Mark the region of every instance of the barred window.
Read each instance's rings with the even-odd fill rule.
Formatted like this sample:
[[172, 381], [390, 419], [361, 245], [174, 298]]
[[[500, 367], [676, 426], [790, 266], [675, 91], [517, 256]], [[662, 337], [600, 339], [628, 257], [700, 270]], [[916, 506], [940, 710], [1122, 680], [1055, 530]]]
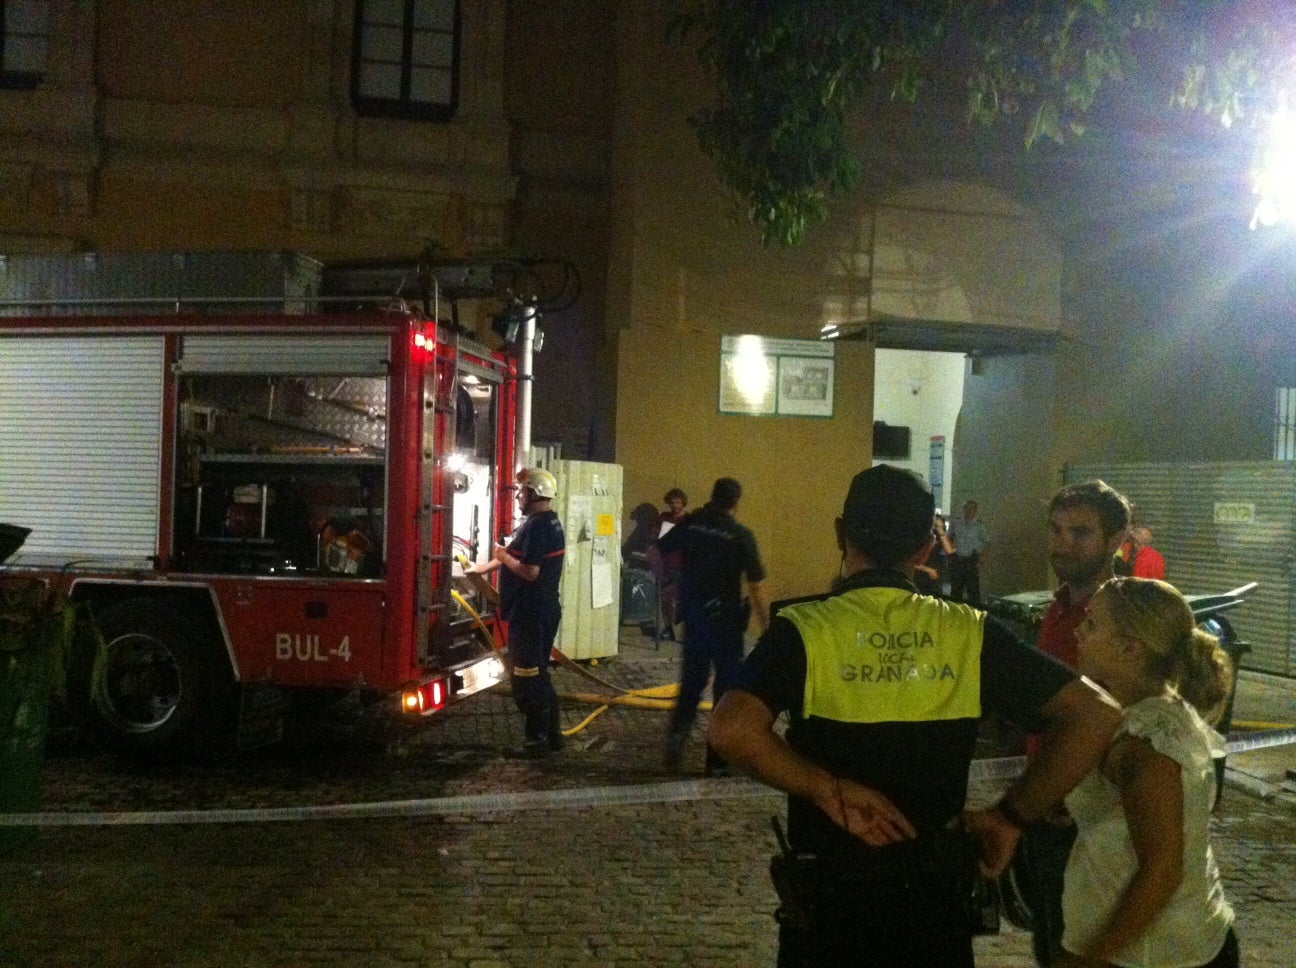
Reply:
[[1274, 434], [1274, 459], [1280, 461], [1296, 461], [1296, 388], [1281, 387], [1275, 389]]
[[352, 73], [352, 99], [358, 113], [437, 121], [450, 120], [457, 106], [460, 32], [458, 0], [357, 0]]
[[48, 58], [50, 27], [50, 0], [0, 0], [0, 88], [30, 89], [39, 85], [45, 76]]

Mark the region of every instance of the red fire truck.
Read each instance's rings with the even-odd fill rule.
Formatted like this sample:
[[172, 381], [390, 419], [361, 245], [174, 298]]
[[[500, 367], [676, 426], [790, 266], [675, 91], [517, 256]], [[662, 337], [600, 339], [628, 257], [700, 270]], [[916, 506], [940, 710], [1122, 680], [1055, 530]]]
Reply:
[[[399, 299], [381, 307], [334, 309], [314, 300], [283, 304], [272, 313], [235, 302], [177, 301], [162, 313], [153, 305], [42, 308], [8, 307], [0, 327], [0, 520], [32, 529], [23, 549], [0, 569], [0, 580], [37, 577], [87, 605], [108, 647], [97, 702], [90, 702], [86, 669], [71, 678], [91, 724], [125, 751], [156, 759], [237, 740], [243, 748], [278, 738], [284, 696], [365, 694], [414, 715], [425, 715], [499, 682], [505, 671], [491, 647], [492, 609], [454, 578], [456, 559], [488, 560], [493, 539], [510, 526], [517, 438], [518, 353], [491, 349], [469, 337], [435, 296], [418, 311]], [[535, 303], [513, 296], [514, 317], [534, 321]]]

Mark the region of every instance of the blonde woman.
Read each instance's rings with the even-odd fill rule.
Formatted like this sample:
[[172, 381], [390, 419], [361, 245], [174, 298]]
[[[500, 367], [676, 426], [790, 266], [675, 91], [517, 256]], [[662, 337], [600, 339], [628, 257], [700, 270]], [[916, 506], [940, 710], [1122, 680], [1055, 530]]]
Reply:
[[1224, 740], [1212, 727], [1228, 696], [1232, 673], [1228, 658], [1217, 639], [1196, 628], [1190, 606], [1174, 587], [1159, 580], [1119, 577], [1105, 582], [1094, 596], [1077, 634], [1080, 672], [1104, 686], [1125, 708], [1124, 720], [1103, 760], [1065, 800], [1079, 830], [1065, 873], [1063, 953], [1051, 968], [1085, 968], [1114, 965], [1142, 968], [1234, 968], [1240, 963], [1232, 911], [1224, 896], [1219, 873], [1208, 839], [1208, 825], [1216, 789], [1215, 758], [1225, 755]]

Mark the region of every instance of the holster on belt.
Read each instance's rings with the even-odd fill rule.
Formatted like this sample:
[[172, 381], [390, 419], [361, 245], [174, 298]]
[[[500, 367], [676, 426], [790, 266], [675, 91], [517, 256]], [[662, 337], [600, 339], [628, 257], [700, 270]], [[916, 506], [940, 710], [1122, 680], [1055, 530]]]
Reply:
[[781, 904], [774, 916], [780, 924], [803, 930], [811, 930], [825, 909], [840, 911], [869, 906], [879, 898], [920, 891], [949, 892], [962, 903], [972, 935], [996, 934], [999, 929], [999, 899], [993, 882], [979, 875], [979, 846], [957, 819], [941, 830], [927, 833], [915, 840], [864, 852], [862, 862], [847, 866], [836, 860], [828, 862], [812, 854], [792, 852], [776, 819], [773, 823], [781, 851], [771, 859], [771, 876]]
[[746, 628], [750, 615], [750, 601], [746, 599], [732, 601], [718, 598], [712, 598], [703, 603], [701, 609], [707, 621], [717, 628], [723, 628], [731, 626]]
[[771, 857], [770, 868], [771, 879], [780, 903], [774, 914], [777, 923], [799, 930], [810, 930], [815, 924], [817, 881], [820, 873], [818, 860], [814, 855], [794, 853], [787, 842], [777, 817], [771, 820], [781, 852]]

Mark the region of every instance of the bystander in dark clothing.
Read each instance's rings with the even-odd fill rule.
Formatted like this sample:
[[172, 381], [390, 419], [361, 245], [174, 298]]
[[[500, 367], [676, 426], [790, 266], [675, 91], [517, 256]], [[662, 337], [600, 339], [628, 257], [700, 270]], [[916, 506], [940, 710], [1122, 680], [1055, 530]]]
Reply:
[[933, 534], [936, 540], [929, 554], [915, 565], [913, 576], [913, 582], [921, 594], [940, 597], [944, 594], [944, 583], [948, 560], [953, 548], [952, 542], [948, 535], [944, 520], [939, 514], [934, 517]]
[[688, 497], [682, 489], [675, 487], [667, 491], [664, 497], [667, 508], [659, 513], [652, 545], [648, 549], [648, 560], [656, 582], [661, 635], [668, 639], [675, 639], [675, 626], [679, 622], [678, 607], [678, 586], [682, 563], [682, 553], [678, 551], [663, 555], [657, 544], [661, 537], [685, 520]]
[[[715, 482], [710, 502], [688, 515], [662, 537], [657, 545], [663, 556], [680, 554], [678, 608], [684, 627], [679, 694], [671, 720], [667, 743], [666, 764], [670, 770], [677, 770], [708, 678], [714, 669], [712, 696], [716, 703], [730, 686], [743, 656], [743, 637], [752, 611], [756, 611], [758, 627], [763, 631], [768, 622], [768, 610], [763, 591], [765, 572], [753, 533], [735, 520], [735, 511], [742, 492], [738, 480], [723, 477]], [[708, 747], [707, 774], [712, 774], [724, 766]], [[747, 585], [748, 597], [744, 597], [744, 579]]]

